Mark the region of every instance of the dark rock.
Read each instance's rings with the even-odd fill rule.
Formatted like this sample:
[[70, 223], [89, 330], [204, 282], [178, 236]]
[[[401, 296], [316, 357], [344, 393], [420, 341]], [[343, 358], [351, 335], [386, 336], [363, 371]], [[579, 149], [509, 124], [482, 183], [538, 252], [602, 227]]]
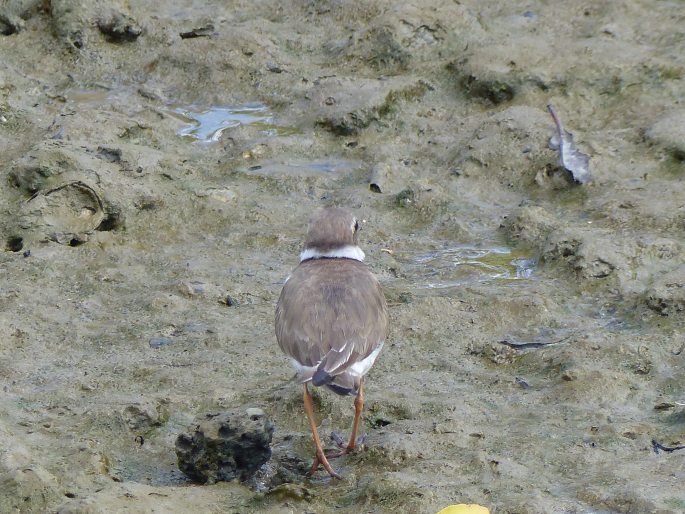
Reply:
[[190, 428], [189, 433], [179, 435], [176, 441], [176, 447], [179, 469], [190, 478], [199, 483], [213, 483], [217, 481], [229, 481], [237, 478], [245, 480], [252, 476], [271, 456], [271, 443], [274, 427], [261, 409], [252, 408], [244, 410], [239, 409], [219, 414], [206, 414], [200, 418], [195, 426]]
[[230, 307], [234, 306], [238, 306], [239, 304], [238, 300], [237, 300], [232, 296], [230, 294], [226, 294], [224, 298], [223, 299], [222, 303]]
[[142, 30], [135, 20], [129, 16], [119, 12], [111, 10], [97, 20], [97, 26], [101, 33], [105, 35], [108, 41], [116, 43], [135, 41], [141, 34]]
[[23, 248], [23, 238], [19, 236], [10, 236], [6, 241], [6, 250], [13, 252], [20, 252]]

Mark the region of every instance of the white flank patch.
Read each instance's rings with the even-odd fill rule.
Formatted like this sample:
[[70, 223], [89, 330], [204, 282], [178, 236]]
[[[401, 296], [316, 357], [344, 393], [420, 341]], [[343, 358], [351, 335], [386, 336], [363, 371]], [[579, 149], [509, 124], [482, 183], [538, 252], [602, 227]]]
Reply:
[[[384, 344], [383, 340], [376, 349], [366, 358], [350, 366], [347, 370], [352, 376], [357, 376], [362, 377], [369, 371], [379, 354]], [[316, 372], [320, 362], [312, 366], [306, 366], [297, 361], [296, 359], [291, 357], [291, 363], [297, 374], [299, 383], [309, 382]]]
[[291, 358], [291, 363], [297, 374], [299, 379], [303, 379], [299, 382], [302, 383], [311, 380], [318, 367], [319, 363], [313, 366], [305, 366], [298, 362], [295, 358]]
[[314, 248], [308, 248], [301, 252], [300, 257], [300, 262], [310, 259], [327, 258], [347, 258], [362, 261], [364, 260], [365, 256], [364, 252], [357, 245], [350, 245], [328, 251], [323, 252]]
[[385, 341], [381, 341], [379, 345], [369, 356], [362, 360], [350, 366], [349, 371], [352, 375], [359, 376], [363, 376], [367, 373], [374, 363], [382, 348]]

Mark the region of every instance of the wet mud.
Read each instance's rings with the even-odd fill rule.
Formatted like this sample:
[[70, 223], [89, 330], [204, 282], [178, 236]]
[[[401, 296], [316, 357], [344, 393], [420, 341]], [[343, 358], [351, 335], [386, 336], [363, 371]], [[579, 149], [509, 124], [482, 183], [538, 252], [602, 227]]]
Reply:
[[[93, 2], [10, 0], [0, 6], [0, 373], [0, 512], [435, 512], [452, 503], [479, 503], [495, 513], [676, 513], [685, 511], [685, 451], [659, 451], [685, 442], [685, 206], [684, 38], [680, 2], [529, 2], [524, 6], [491, 1], [383, 2]], [[364, 446], [357, 452], [334, 461], [342, 482], [321, 473], [306, 479], [313, 448], [298, 386], [273, 334], [274, 307], [283, 281], [296, 264], [309, 213], [325, 205], [346, 206], [363, 219], [360, 241], [368, 263], [385, 288], [391, 315], [391, 334], [365, 385]], [[247, 481], [195, 484], [178, 469], [174, 443], [203, 414], [261, 408], [274, 427], [271, 460]], [[548, 144], [556, 129], [546, 107], [551, 102], [582, 153], [590, 154], [591, 182], [574, 184]], [[321, 435], [351, 430], [352, 400], [314, 391]]]

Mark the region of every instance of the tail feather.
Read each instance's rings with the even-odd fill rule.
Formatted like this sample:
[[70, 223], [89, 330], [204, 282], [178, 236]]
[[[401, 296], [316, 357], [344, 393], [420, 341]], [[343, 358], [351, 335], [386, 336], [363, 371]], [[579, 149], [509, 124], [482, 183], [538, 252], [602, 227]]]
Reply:
[[331, 383], [333, 379], [333, 377], [325, 371], [319, 368], [314, 374], [312, 378], [312, 382], [314, 386], [318, 386], [327, 385]]
[[337, 394], [342, 396], [355, 395], [357, 394], [357, 390], [353, 388], [346, 387], [338, 385], [334, 383], [331, 383], [326, 385], [330, 390]]
[[339, 395], [356, 395], [359, 389], [360, 382], [361, 381], [348, 373], [344, 373], [337, 375], [331, 375], [323, 370], [317, 370], [313, 375], [311, 381], [314, 386], [320, 386], [324, 385], [334, 392]]

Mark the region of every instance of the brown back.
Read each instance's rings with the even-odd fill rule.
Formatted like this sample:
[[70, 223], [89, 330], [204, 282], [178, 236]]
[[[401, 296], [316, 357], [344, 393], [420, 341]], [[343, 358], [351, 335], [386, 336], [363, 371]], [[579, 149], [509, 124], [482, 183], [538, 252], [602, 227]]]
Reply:
[[302, 262], [294, 271], [282, 290], [276, 311], [276, 334], [279, 345], [284, 352], [305, 366], [313, 366], [322, 361], [320, 368], [333, 376], [344, 372], [349, 366], [365, 358], [385, 340], [388, 328], [387, 305], [380, 285], [364, 263], [351, 259], [316, 259]]

